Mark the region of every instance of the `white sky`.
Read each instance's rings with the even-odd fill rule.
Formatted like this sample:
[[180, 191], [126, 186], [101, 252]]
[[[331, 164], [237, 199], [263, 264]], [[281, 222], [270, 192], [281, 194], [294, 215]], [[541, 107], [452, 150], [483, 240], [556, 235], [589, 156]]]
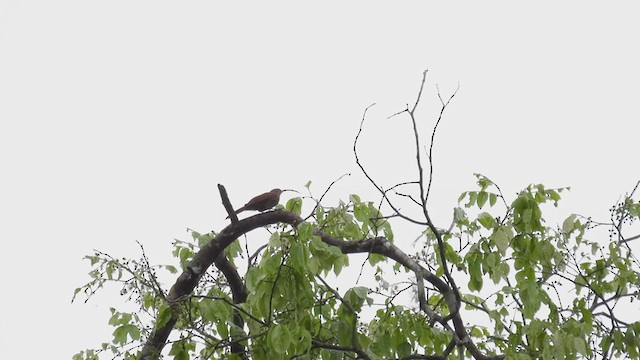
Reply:
[[[430, 69], [420, 117], [423, 140], [427, 141], [437, 110], [436, 83], [446, 96], [460, 83], [460, 90], [445, 116], [436, 142], [434, 191], [431, 204], [435, 220], [446, 227], [459, 193], [474, 188], [474, 172], [484, 173], [510, 195], [530, 183], [573, 187], [561, 211], [596, 215], [605, 221], [608, 208], [640, 178], [637, 161], [640, 82], [637, 7], [632, 1], [594, 5], [584, 2], [540, 2], [525, 5], [503, 2], [433, 5], [415, 2], [381, 6], [367, 2], [324, 2], [313, 5], [290, 2], [249, 3], [140, 1], [59, 1], [0, 1], [0, 226], [3, 317], [0, 323], [0, 347], [3, 359], [68, 358], [75, 352], [111, 339], [107, 308], [118, 300], [114, 288], [86, 304], [69, 304], [73, 289], [88, 281], [89, 264], [81, 258], [96, 248], [117, 256], [139, 257], [136, 239], [144, 244], [153, 261], [166, 263], [173, 238], [187, 239], [186, 227], [205, 232], [226, 225], [216, 183], [225, 183], [235, 205], [274, 187], [300, 189], [310, 179], [317, 195], [340, 174], [353, 173], [334, 190], [328, 204], [353, 192], [373, 200], [374, 191], [358, 172], [350, 149], [364, 108], [375, 101], [362, 137], [362, 159], [384, 186], [412, 179], [414, 164], [408, 118], [385, 119], [414, 101], [423, 69]], [[396, 239], [410, 253], [412, 237]]]

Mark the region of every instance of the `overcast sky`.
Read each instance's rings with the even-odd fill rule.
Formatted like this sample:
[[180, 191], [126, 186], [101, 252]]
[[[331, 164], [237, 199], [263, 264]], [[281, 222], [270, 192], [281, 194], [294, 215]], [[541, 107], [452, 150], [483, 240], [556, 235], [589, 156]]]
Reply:
[[[331, 194], [328, 205], [355, 192], [374, 201], [375, 193], [357, 170], [351, 149], [364, 108], [373, 103], [362, 136], [361, 158], [384, 187], [415, 178], [411, 131], [407, 117], [386, 118], [415, 100], [423, 70], [429, 69], [419, 117], [422, 140], [427, 141], [438, 110], [436, 83], [445, 97], [461, 85], [440, 126], [435, 146], [435, 176], [431, 208], [435, 220], [446, 227], [459, 194], [475, 187], [473, 173], [480, 172], [497, 182], [508, 195], [531, 183], [573, 187], [560, 210], [594, 215], [606, 221], [607, 209], [640, 179], [638, 135], [640, 84], [637, 7], [632, 1], [593, 5], [583, 2], [539, 2], [523, 5], [505, 1], [433, 6], [418, 1], [382, 6], [367, 2], [262, 2], [250, 3], [138, 1], [4, 1], [0, 1], [0, 234], [3, 317], [0, 323], [0, 351], [6, 359], [64, 358], [110, 339], [108, 307], [119, 300], [114, 287], [87, 303], [69, 304], [74, 289], [88, 281], [89, 264], [81, 258], [96, 248], [116, 256], [139, 257], [136, 239], [144, 244], [153, 262], [167, 262], [173, 238], [187, 239], [186, 227], [201, 231], [220, 230], [226, 222], [215, 184], [225, 184], [234, 203], [240, 205], [252, 196], [276, 187], [301, 189], [309, 179], [316, 194], [339, 176], [350, 173]], [[409, 253], [413, 238], [396, 240]]]

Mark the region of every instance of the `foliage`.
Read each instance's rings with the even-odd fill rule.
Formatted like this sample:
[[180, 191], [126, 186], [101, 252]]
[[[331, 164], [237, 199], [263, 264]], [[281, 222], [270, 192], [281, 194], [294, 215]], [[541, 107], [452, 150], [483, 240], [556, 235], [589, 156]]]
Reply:
[[[637, 261], [624, 237], [612, 238], [608, 244], [588, 239], [588, 231], [604, 225], [574, 214], [569, 216], [558, 229], [546, 226], [542, 215], [545, 202], [557, 204], [564, 189], [548, 189], [541, 185], [530, 185], [509, 202], [485, 176], [477, 175], [480, 190], [462, 193], [453, 230], [446, 233], [447, 259], [461, 276], [468, 275], [467, 291], [461, 293], [466, 309], [486, 313], [491, 323], [470, 326], [471, 338], [490, 355], [502, 353], [509, 358], [584, 358], [622, 356], [637, 358], [640, 347], [640, 321], [618, 314], [614, 307], [625, 300], [637, 299], [640, 280]], [[452, 334], [441, 326], [433, 326], [415, 303], [402, 304], [395, 300], [404, 289], [385, 281], [386, 275], [377, 264], [383, 257], [379, 256], [367, 266], [377, 268], [377, 286], [357, 286], [340, 291], [328, 284], [327, 278], [341, 275], [350, 258], [338, 248], [327, 244], [312, 230], [319, 228], [333, 236], [355, 241], [380, 235], [394, 239], [389, 221], [381, 219], [379, 211], [371, 202], [362, 202], [356, 194], [348, 202], [329, 209], [318, 205], [312, 218], [294, 228], [280, 224], [274, 225], [268, 243], [253, 258], [244, 277], [249, 296], [243, 304], [235, 304], [224, 279], [213, 268], [189, 298], [184, 300], [177, 329], [169, 354], [176, 359], [232, 357], [228, 344], [238, 335], [254, 359], [266, 359], [270, 357], [340, 359], [346, 354], [361, 351], [372, 359], [401, 358], [416, 354], [442, 354], [453, 339]], [[76, 355], [74, 359], [95, 359], [97, 353], [107, 350], [126, 359], [135, 357], [141, 339], [148, 336], [154, 325], [161, 328], [169, 317], [163, 294], [146, 259], [122, 261], [99, 252], [87, 258], [94, 267], [91, 282], [75, 291], [91, 294], [107, 281], [122, 283], [122, 294], [139, 306], [139, 311], [130, 313], [113, 310], [109, 325], [115, 327], [112, 342]], [[614, 234], [620, 237], [619, 228], [638, 219], [640, 202], [628, 197], [612, 209]], [[214, 234], [191, 231], [193, 242], [175, 242], [173, 254], [183, 269], [202, 243], [213, 240]], [[242, 248], [237, 240], [225, 252], [236, 263], [243, 261]], [[448, 312], [438, 292], [432, 291], [427, 301], [437, 311]], [[432, 270], [440, 266], [433, 253], [414, 254]], [[232, 321], [235, 311], [243, 317], [246, 327], [237, 329]], [[426, 233], [423, 240], [429, 246], [436, 246], [433, 234]], [[362, 315], [367, 308], [377, 308], [371, 319], [365, 320]], [[505, 200], [503, 214], [498, 211], [498, 199]], [[160, 267], [176, 273], [175, 267], [166, 265]], [[482, 290], [491, 287], [489, 296]]]
[[[630, 311], [640, 292], [640, 264], [632, 249], [640, 235], [626, 236], [640, 216], [640, 204], [633, 191], [611, 209], [611, 219], [603, 223], [572, 213], [557, 227], [548, 225], [543, 217], [548, 206], [557, 206], [567, 188], [550, 189], [541, 184], [530, 185], [511, 198], [504, 197], [499, 187], [486, 177], [476, 173], [478, 188], [462, 193], [450, 229], [435, 228], [426, 211], [425, 182], [416, 183], [422, 191], [415, 203], [428, 216], [421, 221], [397, 210], [386, 193], [362, 170], [381, 193], [381, 202], [364, 201], [356, 194], [349, 195], [349, 201], [327, 206], [309, 192], [308, 199], [294, 198], [271, 214], [282, 217], [265, 228], [269, 236], [252, 253], [240, 238], [232, 242], [204, 273], [191, 293], [175, 298], [180, 282], [197, 272], [198, 254], [249, 219], [233, 224], [219, 233], [190, 231], [193, 240], [174, 242], [175, 264], [152, 266], [144, 254], [140, 260], [117, 259], [99, 251], [87, 258], [93, 267], [90, 282], [74, 291], [92, 296], [107, 283], [119, 283], [122, 295], [137, 307], [135, 312], [112, 309], [109, 324], [114, 327], [113, 338], [99, 348], [76, 353], [74, 359], [97, 359], [100, 353], [123, 359], [141, 358], [141, 350], [161, 329], [174, 329], [163, 354], [174, 359], [376, 359], [501, 358], [515, 359], [640, 358], [640, 320], [637, 312]], [[395, 246], [392, 221], [396, 227], [412, 222], [421, 226], [418, 251], [410, 254]], [[158, 280], [158, 269], [171, 274], [183, 273], [169, 292]], [[363, 264], [349, 264], [353, 253], [366, 253], [367, 259]], [[371, 280], [354, 282], [359, 266], [361, 274], [373, 274]], [[298, 218], [305, 206], [314, 207], [307, 218]], [[609, 238], [601, 239], [601, 229], [609, 229]], [[240, 292], [232, 273], [240, 274]], [[406, 110], [414, 124], [413, 110]], [[267, 212], [253, 218], [272, 216]], [[383, 207], [392, 214], [384, 217]], [[229, 272], [225, 259], [234, 271]]]

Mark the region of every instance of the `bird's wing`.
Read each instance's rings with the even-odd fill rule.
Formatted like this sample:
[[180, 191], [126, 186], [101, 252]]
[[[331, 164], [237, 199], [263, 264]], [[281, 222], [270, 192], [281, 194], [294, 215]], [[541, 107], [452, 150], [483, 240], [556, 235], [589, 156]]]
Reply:
[[250, 200], [245, 205], [245, 207], [250, 206], [254, 204], [259, 203], [269, 198], [271, 194], [269, 193], [265, 193], [255, 197]]

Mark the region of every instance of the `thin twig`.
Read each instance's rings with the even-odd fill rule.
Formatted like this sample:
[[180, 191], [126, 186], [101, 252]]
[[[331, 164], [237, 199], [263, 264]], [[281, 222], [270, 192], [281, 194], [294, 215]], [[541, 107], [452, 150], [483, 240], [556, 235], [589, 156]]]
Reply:
[[318, 207], [321, 203], [323, 199], [329, 191], [333, 185], [339, 181], [346, 176], [350, 176], [352, 174], [348, 173], [347, 173], [342, 175], [338, 178], [330, 183], [321, 196], [316, 202], [316, 204], [307, 217], [305, 217], [305, 221], [309, 219], [315, 212]]
[[353, 150], [356, 161], [356, 163], [361, 170], [365, 176], [371, 183], [381, 194], [388, 204], [398, 216], [410, 222], [420, 225], [427, 225], [427, 223], [416, 220], [402, 214], [393, 204], [387, 196], [385, 191], [374, 181], [364, 168], [360, 161], [357, 152], [357, 143], [363, 127], [367, 112], [371, 107], [375, 105], [375, 103], [365, 108], [360, 125], [360, 126], [354, 141]]

